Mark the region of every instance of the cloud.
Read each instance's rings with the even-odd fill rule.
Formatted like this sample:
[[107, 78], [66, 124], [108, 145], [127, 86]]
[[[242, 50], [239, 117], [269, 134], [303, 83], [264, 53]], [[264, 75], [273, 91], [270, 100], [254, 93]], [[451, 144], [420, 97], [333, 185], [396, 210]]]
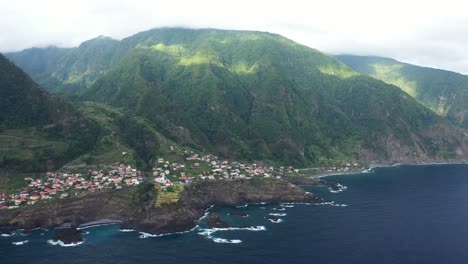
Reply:
[[468, 74], [468, 35], [465, 30], [468, 26], [468, 18], [465, 14], [468, 6], [463, 0], [427, 1], [415, 0], [411, 1], [403, 0], [384, 1], [370, 0], [287, 1], [239, 0], [235, 1], [207, 0], [187, 1], [175, 0], [167, 1], [145, 0], [83, 0], [79, 1], [49, 0], [38, 1], [32, 0], [22, 0], [14, 1], [0, 0], [0, 7], [2, 11], [0, 18], [0, 52], [15, 51], [35, 46], [55, 45], [69, 47], [99, 35], [105, 35], [120, 39], [150, 28], [168, 26], [207, 27], [229, 29], [244, 29], [266, 31], [281, 34], [301, 43], [328, 53], [388, 56], [411, 63], [447, 69]]

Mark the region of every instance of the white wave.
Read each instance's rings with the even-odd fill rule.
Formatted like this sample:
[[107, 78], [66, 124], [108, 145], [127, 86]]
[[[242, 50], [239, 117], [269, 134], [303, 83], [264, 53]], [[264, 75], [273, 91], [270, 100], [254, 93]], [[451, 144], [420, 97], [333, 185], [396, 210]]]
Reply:
[[221, 228], [201, 229], [201, 231], [197, 233], [200, 235], [207, 236], [207, 237], [211, 235], [213, 233], [221, 231], [243, 231], [241, 230], [250, 231], [255, 231], [253, 232], [260, 231], [265, 231], [267, 230], [265, 226], [253, 226], [249, 227], [237, 227]]
[[12, 244], [18, 246], [23, 245], [29, 242], [29, 240], [23, 240], [25, 241], [13, 242], [12, 243]]
[[[281, 206], [284, 207], [293, 207], [295, 205], [312, 205], [317, 203], [300, 202], [289, 202], [287, 203], [282, 203]], [[290, 206], [285, 206], [285, 205], [289, 205]]]
[[157, 235], [143, 232], [139, 232], [140, 235], [139, 238], [144, 239], [150, 237], [160, 237], [164, 235], [165, 234], [161, 234]]
[[343, 185], [339, 183], [337, 183], [337, 186], [342, 189], [344, 190], [348, 188], [348, 187]]
[[204, 215], [197, 220], [198, 222], [206, 218], [207, 217], [208, 217], [210, 210], [210, 209], [214, 207], [214, 205], [211, 205], [210, 207], [206, 209]]
[[275, 223], [280, 223], [284, 221], [281, 219], [268, 219], [270, 222]]
[[84, 243], [84, 241], [80, 242], [67, 244], [60, 240], [57, 241], [51, 240], [46, 241], [50, 244], [56, 246], [54, 245], [59, 245], [63, 247], [71, 247], [78, 246]]
[[237, 208], [243, 208], [248, 207], [248, 204], [243, 205], [235, 206]]
[[139, 232], [140, 234], [139, 238], [143, 239], [151, 237], [160, 237], [172, 235], [188, 233], [193, 231], [199, 227], [197, 224], [195, 227], [189, 230], [185, 231], [169, 233], [161, 234], [152, 234], [143, 232]]
[[349, 205], [343, 204], [338, 204], [333, 201], [329, 201], [331, 202], [324, 202], [315, 204], [318, 205], [329, 205], [337, 207], [346, 207]]
[[212, 238], [212, 242], [213, 241], [217, 243], [226, 243], [235, 244], [242, 243], [242, 241], [238, 239], [232, 239], [216, 238]]
[[332, 206], [341, 207], [345, 207], [348, 205], [344, 204], [332, 204]]
[[11, 234], [1, 234], [0, 236], [3, 237], [10, 237], [16, 235], [13, 233], [9, 233]]
[[332, 193], [338, 193], [343, 191], [347, 189], [347, 187], [343, 185], [342, 185], [339, 183], [336, 184], [337, 189], [335, 190], [331, 188], [329, 188], [329, 191]]
[[131, 229], [119, 229], [120, 232], [134, 232], [137, 230]]
[[314, 205], [333, 205], [334, 203], [334, 201], [332, 201], [328, 202], [317, 203]]
[[281, 204], [282, 207], [291, 208], [295, 207], [294, 206], [293, 204]]
[[267, 229], [263, 226], [253, 226], [251, 227], [239, 227], [221, 228], [203, 229], [197, 234], [204, 236], [209, 239], [217, 243], [241, 243], [242, 241], [238, 239], [226, 239], [212, 236], [213, 233], [220, 231], [233, 231], [238, 230], [259, 231], [264, 231]]
[[278, 216], [282, 217], [288, 215], [285, 213], [269, 213], [270, 216]]
[[273, 210], [281, 211], [285, 211], [286, 209], [281, 207], [279, 208], [273, 208]]
[[213, 228], [208, 230], [221, 231], [237, 231], [241, 230], [254, 231], [264, 231], [267, 229], [263, 226], [252, 226], [248, 227], [238, 227], [220, 228]]

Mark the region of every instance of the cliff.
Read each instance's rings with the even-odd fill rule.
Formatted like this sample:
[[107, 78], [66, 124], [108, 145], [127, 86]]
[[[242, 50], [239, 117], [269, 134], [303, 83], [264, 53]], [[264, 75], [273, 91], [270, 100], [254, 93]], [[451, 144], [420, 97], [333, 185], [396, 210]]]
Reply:
[[102, 219], [108, 219], [123, 220], [122, 228], [130, 228], [140, 231], [155, 234], [160, 234], [184, 231], [193, 228], [196, 220], [200, 218], [211, 205], [242, 205], [248, 203], [254, 203], [265, 202], [269, 203], [280, 202], [313, 202], [321, 199], [284, 180], [278, 179], [253, 179], [249, 180], [235, 180], [225, 181], [217, 180], [196, 182], [186, 185], [177, 202], [156, 207], [156, 190], [153, 185], [148, 183], [141, 185], [137, 188], [130, 188], [125, 190], [90, 193], [82, 197], [59, 200], [51, 200], [34, 205], [12, 210], [0, 210], [0, 227], [21, 229], [45, 228], [50, 229], [66, 223], [76, 226], [85, 223]]

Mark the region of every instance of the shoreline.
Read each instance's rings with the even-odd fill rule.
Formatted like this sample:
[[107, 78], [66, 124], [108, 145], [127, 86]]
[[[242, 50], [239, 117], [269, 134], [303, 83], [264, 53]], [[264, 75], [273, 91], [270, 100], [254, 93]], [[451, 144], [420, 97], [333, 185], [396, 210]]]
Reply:
[[119, 220], [105, 219], [102, 219], [98, 220], [85, 223], [78, 225], [77, 229], [79, 229], [79, 230], [93, 227], [105, 225], [120, 224], [121, 224], [125, 221]]
[[404, 163], [382, 164], [373, 164], [369, 165], [366, 169], [362, 170], [362, 169], [353, 170], [346, 172], [334, 172], [320, 173], [308, 176], [304, 176], [306, 177], [321, 178], [332, 176], [341, 176], [355, 174], [371, 173], [372, 170], [376, 168], [386, 168], [404, 166], [418, 166], [441, 165], [464, 165], [468, 164], [468, 161], [456, 161], [452, 162], [446, 161], [444, 162], [428, 162], [408, 163]]

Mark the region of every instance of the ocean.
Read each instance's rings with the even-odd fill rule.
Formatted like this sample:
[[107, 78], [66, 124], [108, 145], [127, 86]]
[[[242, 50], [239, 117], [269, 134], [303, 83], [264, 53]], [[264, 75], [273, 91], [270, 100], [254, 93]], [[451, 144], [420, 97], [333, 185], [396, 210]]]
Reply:
[[[216, 207], [209, 209], [218, 213], [232, 225], [251, 227], [231, 230], [206, 230], [202, 220], [199, 228], [190, 232], [159, 237], [148, 237], [137, 232], [121, 232], [116, 224], [85, 229], [84, 243], [74, 247], [63, 247], [59, 245], [52, 245], [47, 242], [53, 235], [53, 231], [36, 230], [25, 236], [19, 234], [9, 237], [0, 237], [0, 264], [21, 263], [134, 263], [269, 263], [381, 263], [468, 263], [468, 165], [426, 165], [422, 166], [403, 166], [374, 169], [371, 173], [326, 177], [327, 181], [337, 182], [347, 187], [343, 192], [331, 193], [327, 188], [305, 187], [309, 190], [335, 203], [320, 205], [251, 205], [240, 208], [226, 208]], [[246, 211], [247, 217], [227, 215], [233, 211]], [[265, 217], [274, 214], [279, 220], [275, 224]], [[19, 246], [12, 243], [28, 241]]]

